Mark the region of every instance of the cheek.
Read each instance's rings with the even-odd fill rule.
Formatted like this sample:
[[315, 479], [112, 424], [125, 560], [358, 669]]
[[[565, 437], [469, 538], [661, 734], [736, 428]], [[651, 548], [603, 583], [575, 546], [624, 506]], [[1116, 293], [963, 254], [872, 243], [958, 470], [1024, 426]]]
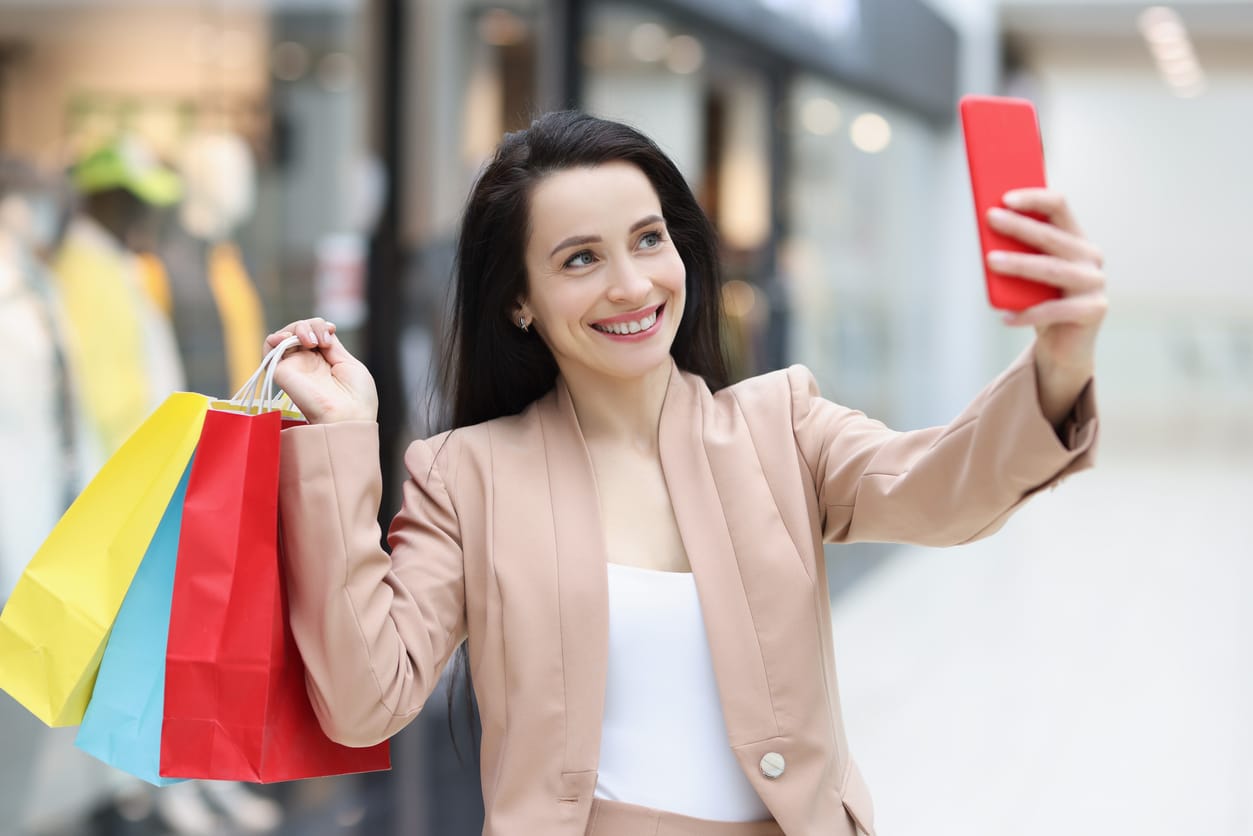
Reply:
[[676, 294], [682, 293], [685, 287], [686, 275], [686, 270], [681, 258], [678, 253], [672, 251], [664, 272], [664, 278], [669, 289]]
[[554, 292], [549, 293], [544, 301], [550, 321], [566, 323], [570, 328], [578, 329], [581, 322], [595, 304], [597, 297], [591, 285], [580, 285], [576, 283], [569, 283]]

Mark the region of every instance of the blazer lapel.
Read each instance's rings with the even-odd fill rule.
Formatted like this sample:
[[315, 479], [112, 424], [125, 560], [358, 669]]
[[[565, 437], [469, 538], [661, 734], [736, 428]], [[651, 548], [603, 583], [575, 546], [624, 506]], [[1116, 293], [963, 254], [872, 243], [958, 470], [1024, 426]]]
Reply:
[[599, 758], [607, 669], [608, 639], [608, 591], [607, 560], [595, 476], [586, 444], [580, 431], [571, 398], [563, 380], [558, 378], [553, 398], [545, 398], [540, 411], [552, 504], [558, 574], [557, 579], [566, 718], [565, 772], [595, 772]]
[[[674, 368], [660, 418], [659, 443], [662, 467], [681, 537], [693, 569], [729, 739], [732, 746], [776, 736], [779, 732], [774, 713], [761, 649], [741, 572], [736, 548], [729, 531], [725, 508], [705, 447], [706, 436], [733, 430], [717, 427], [712, 415], [712, 397], [702, 379]], [[724, 485], [723, 489], [736, 490], [734, 485]]]
[[[694, 573], [730, 745], [736, 746], [779, 735], [758, 635], [718, 487], [705, 447], [706, 435], [720, 432], [705, 413], [713, 400], [702, 379], [673, 367], [660, 418], [658, 443], [663, 471], [681, 537]], [[608, 584], [607, 559], [594, 470], [565, 382], [559, 376], [554, 392], [539, 403], [555, 538], [566, 732], [564, 772], [594, 774], [598, 766], [604, 711], [608, 648]]]

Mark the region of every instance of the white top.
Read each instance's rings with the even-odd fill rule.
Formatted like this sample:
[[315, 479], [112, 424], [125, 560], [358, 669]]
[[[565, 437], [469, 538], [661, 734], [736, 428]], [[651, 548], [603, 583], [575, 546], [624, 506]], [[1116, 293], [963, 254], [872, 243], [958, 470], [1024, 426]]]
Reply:
[[771, 817], [730, 749], [694, 579], [691, 573], [657, 571], [610, 563], [609, 568], [609, 650], [604, 719], [596, 797], [654, 808], [693, 817], [723, 821], [756, 821]]

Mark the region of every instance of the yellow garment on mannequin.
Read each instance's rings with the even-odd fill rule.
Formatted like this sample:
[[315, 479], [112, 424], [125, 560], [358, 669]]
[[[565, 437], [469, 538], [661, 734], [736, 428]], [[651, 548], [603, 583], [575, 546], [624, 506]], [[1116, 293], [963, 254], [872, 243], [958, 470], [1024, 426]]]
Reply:
[[222, 325], [227, 367], [232, 391], [236, 391], [247, 381], [262, 359], [261, 349], [265, 336], [263, 311], [259, 295], [247, 273], [237, 245], [224, 242], [213, 246], [209, 258], [209, 281]]
[[139, 267], [139, 276], [141, 288], [158, 309], [165, 315], [167, 319], [171, 318], [173, 310], [173, 300], [168, 273], [162, 261], [157, 255], [150, 253], [139, 253], [135, 257]]
[[144, 355], [145, 342], [141, 307], [143, 303], [128, 257], [97, 224], [81, 218], [74, 222], [55, 261], [54, 272], [71, 333], [70, 353], [81, 376], [86, 417], [91, 422], [105, 455], [113, 453], [146, 418], [150, 407], [147, 367]]

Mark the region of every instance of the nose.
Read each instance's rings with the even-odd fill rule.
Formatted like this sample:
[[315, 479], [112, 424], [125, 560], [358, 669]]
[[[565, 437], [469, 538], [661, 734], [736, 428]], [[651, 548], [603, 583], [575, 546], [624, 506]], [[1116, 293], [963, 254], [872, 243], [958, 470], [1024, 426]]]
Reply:
[[646, 300], [652, 288], [652, 281], [645, 273], [641, 271], [633, 259], [627, 258], [620, 261], [611, 272], [610, 284], [607, 295], [610, 300], [619, 303], [628, 304], [641, 303]]

